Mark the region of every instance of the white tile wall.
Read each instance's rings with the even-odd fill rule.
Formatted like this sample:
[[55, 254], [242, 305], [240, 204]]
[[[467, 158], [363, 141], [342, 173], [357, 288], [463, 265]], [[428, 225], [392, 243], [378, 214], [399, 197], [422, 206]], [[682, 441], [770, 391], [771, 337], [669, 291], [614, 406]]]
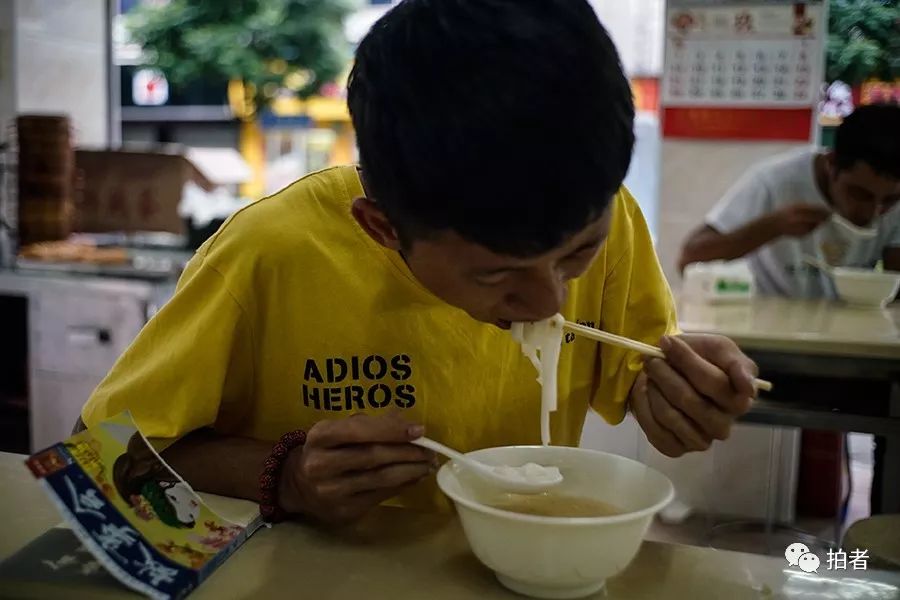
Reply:
[[681, 277], [677, 270], [677, 262], [684, 239], [693, 229], [702, 224], [705, 214], [748, 167], [769, 156], [806, 145], [804, 144], [773, 142], [758, 142], [663, 140], [662, 151], [658, 213], [659, 217], [659, 234], [658, 251], [664, 270], [673, 287], [677, 287]]
[[647, 113], [638, 113], [635, 124], [636, 143], [629, 171], [624, 182], [636, 199], [641, 208], [649, 227], [654, 240], [657, 240], [659, 219], [658, 210], [660, 149], [661, 141], [660, 137], [659, 120], [655, 114]]
[[0, 0], [0, 142], [5, 138], [6, 127], [15, 115], [16, 88], [15, 83], [14, 66], [15, 60], [13, 26], [15, 19], [15, 0]]
[[107, 69], [105, 48], [106, 30], [106, 0], [0, 0], [4, 3], [16, 1], [16, 45], [15, 60], [16, 102], [15, 111], [19, 113], [67, 113], [72, 120], [77, 145], [106, 145], [108, 128]]
[[664, 31], [664, 0], [589, 0], [599, 18], [609, 32], [619, 52], [621, 61], [627, 73], [632, 75], [655, 76], [662, 72]]

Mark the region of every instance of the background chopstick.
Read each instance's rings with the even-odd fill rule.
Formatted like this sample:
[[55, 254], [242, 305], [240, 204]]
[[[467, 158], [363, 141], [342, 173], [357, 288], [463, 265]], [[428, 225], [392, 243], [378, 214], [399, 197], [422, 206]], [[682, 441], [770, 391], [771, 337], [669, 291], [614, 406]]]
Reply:
[[[665, 355], [660, 348], [635, 340], [569, 321], [564, 322], [564, 328], [578, 335], [592, 339], [596, 341], [604, 342], [635, 351], [648, 356], [665, 359]], [[772, 387], [771, 382], [756, 378], [753, 383], [757, 389], [765, 391], [771, 391]]]

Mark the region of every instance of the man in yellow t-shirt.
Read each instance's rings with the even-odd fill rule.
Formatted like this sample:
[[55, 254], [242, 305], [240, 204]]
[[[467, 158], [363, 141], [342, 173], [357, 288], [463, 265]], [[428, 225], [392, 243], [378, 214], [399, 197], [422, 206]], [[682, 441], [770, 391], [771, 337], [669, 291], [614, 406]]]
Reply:
[[540, 388], [533, 368], [506, 330], [513, 321], [535, 321], [555, 314], [650, 343], [660, 343], [669, 358], [644, 362], [634, 353], [582, 339], [565, 338], [559, 366], [559, 408], [551, 420], [552, 443], [577, 445], [589, 406], [616, 424], [629, 406], [653, 445], [670, 456], [707, 448], [713, 439], [725, 439], [733, 420], [750, 406], [755, 366], [727, 338], [677, 335], [673, 303], [639, 207], [622, 185], [634, 143], [632, 97], [613, 45], [585, 0], [475, 0], [468, 2], [406, 0], [386, 14], [359, 45], [347, 98], [360, 145], [360, 167], [336, 167], [313, 174], [237, 213], [200, 249], [184, 273], [174, 297], [145, 328], [83, 408], [82, 420], [90, 426], [127, 408], [148, 436], [175, 440], [163, 455], [196, 489], [259, 500], [258, 479], [275, 440], [293, 429], [308, 432], [306, 444], [289, 451], [279, 470], [276, 502], [284, 511], [328, 522], [352, 520], [387, 498], [408, 506], [432, 507], [440, 501], [433, 479], [434, 456], [409, 442], [424, 433], [462, 451], [491, 446], [539, 443]]

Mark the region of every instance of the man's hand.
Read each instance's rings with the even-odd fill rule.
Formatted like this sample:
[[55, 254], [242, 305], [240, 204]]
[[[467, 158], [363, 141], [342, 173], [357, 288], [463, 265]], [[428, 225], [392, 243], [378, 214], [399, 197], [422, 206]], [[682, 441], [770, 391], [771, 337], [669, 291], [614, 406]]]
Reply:
[[373, 507], [433, 472], [437, 465], [434, 453], [408, 442], [424, 435], [424, 427], [406, 422], [398, 416], [376, 417], [359, 415], [343, 419], [318, 422], [308, 431], [306, 444], [289, 453], [285, 463], [279, 487], [280, 506], [289, 513], [306, 515], [322, 522], [336, 524], [356, 520]]
[[812, 232], [830, 218], [831, 213], [826, 207], [809, 204], [794, 204], [774, 212], [771, 216], [776, 229], [781, 236], [802, 237]]
[[749, 410], [756, 393], [753, 381], [758, 372], [756, 365], [728, 338], [713, 335], [687, 334], [679, 336], [664, 337], [659, 344], [666, 355], [666, 360], [654, 358], [645, 362], [644, 369], [635, 383], [630, 396], [631, 409], [650, 442], [662, 453], [671, 457], [678, 457], [689, 451], [700, 451], [708, 449], [714, 439], [722, 440], [727, 439], [735, 419]]

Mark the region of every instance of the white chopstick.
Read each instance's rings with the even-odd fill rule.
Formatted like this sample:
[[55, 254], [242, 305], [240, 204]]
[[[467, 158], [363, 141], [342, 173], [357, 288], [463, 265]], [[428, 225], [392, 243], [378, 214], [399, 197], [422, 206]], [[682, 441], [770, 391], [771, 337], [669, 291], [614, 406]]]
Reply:
[[[664, 353], [660, 348], [635, 340], [569, 321], [565, 321], [564, 328], [574, 333], [597, 341], [604, 342], [615, 345], [638, 352], [644, 355], [665, 359], [666, 357]], [[757, 389], [765, 391], [772, 391], [772, 383], [758, 378], [754, 380], [754, 384]]]

